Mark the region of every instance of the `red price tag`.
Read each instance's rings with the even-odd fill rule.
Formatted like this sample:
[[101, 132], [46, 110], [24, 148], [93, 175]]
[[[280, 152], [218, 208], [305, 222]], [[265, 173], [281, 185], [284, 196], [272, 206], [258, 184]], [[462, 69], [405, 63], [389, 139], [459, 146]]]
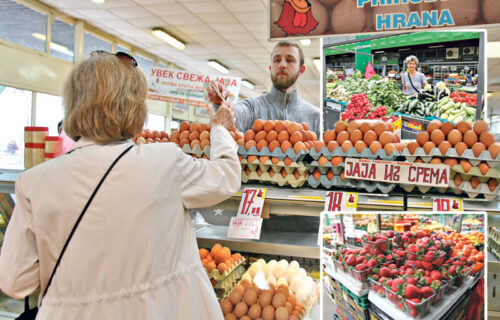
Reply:
[[247, 188], [242, 192], [240, 205], [238, 210], [237, 217], [244, 217], [246, 218], [251, 217], [256, 218], [260, 218], [261, 216], [266, 194], [268, 189], [261, 189]]
[[462, 212], [463, 210], [463, 200], [460, 198], [433, 198], [433, 211], [436, 212]]
[[327, 192], [325, 200], [325, 204], [324, 211], [327, 212], [353, 211], [356, 211], [358, 199], [358, 193], [354, 192]]
[[248, 218], [232, 217], [229, 227], [227, 237], [232, 238], [252, 239], [259, 240], [260, 238], [261, 229], [263, 218]]

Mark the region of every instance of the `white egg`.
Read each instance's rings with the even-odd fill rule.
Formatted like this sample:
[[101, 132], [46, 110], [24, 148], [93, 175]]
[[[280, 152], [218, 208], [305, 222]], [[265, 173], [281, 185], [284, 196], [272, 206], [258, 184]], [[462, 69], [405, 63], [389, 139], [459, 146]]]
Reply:
[[268, 266], [272, 266], [273, 268], [277, 265], [277, 261], [273, 259], [274, 260], [270, 260], [267, 264]]
[[286, 274], [286, 268], [282, 265], [281, 264], [277, 264], [274, 269], [274, 275], [276, 279], [279, 279], [285, 276]]
[[298, 291], [298, 292], [303, 291], [309, 296], [314, 294], [314, 282], [311, 277], [307, 277], [306, 281], [304, 281], [302, 286]]
[[272, 285], [276, 286], [277, 282], [275, 277], [274, 276], [270, 276], [267, 278], [267, 282], [270, 284], [274, 284]]
[[287, 260], [283, 259], [279, 261], [278, 264], [283, 266], [285, 269], [288, 268], [289, 264]]
[[262, 271], [263, 271], [266, 277], [273, 276], [274, 276], [274, 267], [269, 265], [269, 264], [265, 266]]
[[261, 265], [261, 267], [264, 267], [266, 265], [266, 261], [263, 259], [259, 259], [254, 263], [257, 264]]
[[298, 270], [300, 267], [299, 263], [297, 261], [293, 260], [294, 261], [290, 262], [289, 267], [292, 268], [293, 268]]
[[307, 271], [306, 273], [305, 269], [301, 268], [299, 268], [298, 273], [298, 275], [302, 276], [304, 279], [307, 277]]
[[304, 303], [306, 300], [308, 296], [306, 292], [304, 290], [300, 289], [295, 294], [297, 301]]
[[278, 286], [282, 284], [286, 285], [288, 288], [288, 283], [286, 279], [287, 278], [281, 277], [283, 278], [279, 278], [277, 281], [276, 286]]
[[295, 293], [303, 286], [304, 280], [301, 276], [297, 275], [291, 280], [290, 285], [289, 287], [291, 291]]
[[242, 280], [247, 280], [251, 285], [253, 281], [253, 280], [252, 276], [247, 272], [242, 276], [241, 280], [244, 281]]
[[297, 272], [294, 268], [289, 268], [286, 270], [285, 277], [287, 280], [289, 284], [295, 276]]
[[259, 264], [255, 263], [253, 264], [252, 264], [248, 270], [248, 272], [252, 275], [250, 276], [255, 277], [256, 273], [262, 270], [262, 266]]

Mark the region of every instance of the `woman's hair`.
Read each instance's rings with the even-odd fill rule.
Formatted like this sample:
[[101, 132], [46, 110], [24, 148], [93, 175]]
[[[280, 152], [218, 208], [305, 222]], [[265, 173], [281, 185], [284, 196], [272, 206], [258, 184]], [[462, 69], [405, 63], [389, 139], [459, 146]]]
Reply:
[[408, 56], [405, 60], [406, 65], [407, 64], [412, 61], [416, 63], [417, 67], [419, 65], [419, 61], [417, 57], [413, 55]]
[[98, 142], [106, 142], [129, 139], [140, 133], [142, 129], [147, 116], [147, 108], [145, 103], [147, 92], [147, 80], [142, 71], [138, 68], [112, 54], [100, 53], [91, 56], [77, 65], [66, 80], [63, 91], [63, 96], [65, 108], [64, 129], [67, 135], [74, 140], [79, 137]]

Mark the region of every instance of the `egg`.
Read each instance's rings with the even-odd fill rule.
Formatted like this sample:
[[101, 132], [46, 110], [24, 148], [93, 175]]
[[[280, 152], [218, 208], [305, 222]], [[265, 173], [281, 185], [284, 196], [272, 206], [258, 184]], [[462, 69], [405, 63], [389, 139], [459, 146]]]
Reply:
[[475, 176], [471, 178], [470, 182], [472, 189], [476, 189], [479, 186], [480, 182], [478, 177], [476, 176]]
[[348, 141], [348, 140], [350, 136], [348, 132], [347, 131], [343, 131], [339, 133], [338, 133], [336, 138], [339, 145], [341, 145], [344, 143], [342, 142]]
[[424, 144], [428, 142], [430, 137], [429, 133], [427, 131], [423, 131], [419, 133], [418, 132], [416, 139], [419, 145], [422, 147], [424, 146]]
[[342, 157], [333, 157], [331, 161], [331, 162], [333, 166], [337, 166], [344, 161], [344, 158]]
[[282, 143], [289, 140], [289, 135], [287, 131], [283, 131], [279, 133], [277, 139], [280, 143]]
[[269, 132], [274, 129], [274, 122], [272, 120], [268, 120], [264, 122], [263, 129], [264, 131]]
[[314, 141], [314, 150], [315, 148], [316, 152], [320, 152], [321, 148], [326, 147], [326, 145], [324, 141]]
[[182, 131], [179, 136], [179, 140], [183, 140], [185, 139], [189, 140], [190, 132], [188, 131]]
[[480, 135], [484, 132], [488, 131], [489, 130], [487, 122], [483, 120], [477, 120], [473, 125], [473, 129], [476, 134], [479, 135]]
[[241, 302], [241, 301], [243, 297], [243, 293], [242, 293], [239, 291], [237, 291], [233, 290], [230, 295], [229, 298], [231, 302], [233, 305], [238, 303]]
[[295, 143], [294, 146], [294, 150], [296, 154], [298, 154], [302, 151], [307, 151], [307, 149], [304, 143], [299, 141], [300, 142]]
[[251, 289], [250, 289], [246, 291], [243, 298], [244, 302], [248, 305], [253, 305], [257, 300], [257, 292]]
[[353, 120], [355, 121], [350, 121], [347, 126], [347, 132], [350, 134], [359, 128], [361, 124], [359, 121]]
[[364, 134], [369, 131], [372, 130], [374, 126], [372, 122], [368, 121], [363, 121], [365, 122], [362, 122], [359, 128], [363, 134]]
[[353, 147], [353, 145], [351, 141], [347, 140], [343, 142], [341, 146], [343, 151], [346, 152], [351, 148]]
[[[295, 275], [296, 275], [296, 269], [294, 268], [290, 267], [286, 270], [285, 277], [288, 283], [290, 283]], [[319, 170], [318, 171], [319, 173]], [[317, 178], [316, 179], [317, 181]]]
[[450, 131], [447, 137], [447, 139], [453, 146], [462, 141], [462, 134], [459, 130], [455, 129], [454, 129]]
[[485, 145], [480, 142], [476, 142], [472, 147], [472, 151], [475, 156], [475, 157], [479, 157], [482, 152], [486, 150], [486, 149]]
[[497, 187], [498, 183], [497, 179], [493, 178], [489, 179], [488, 183], [488, 187], [491, 192], [493, 192]]
[[297, 131], [290, 136], [290, 142], [293, 144], [297, 144], [295, 143], [300, 142], [304, 141], [304, 138], [301, 132]]
[[432, 132], [430, 138], [431, 141], [437, 146], [438, 146], [445, 140], [445, 136], [443, 132], [441, 130], [437, 129], [433, 131]]
[[335, 140], [336, 136], [336, 132], [333, 130], [328, 130], [324, 133], [323, 138], [324, 142], [327, 143], [331, 141]]
[[282, 132], [282, 131], [286, 130], [286, 127], [283, 121], [279, 120], [274, 123], [274, 130], [278, 133]]
[[304, 282], [305, 281], [303, 276], [302, 276], [297, 273], [297, 274], [292, 280], [289, 287], [294, 293], [301, 288]]
[[388, 157], [390, 155], [394, 152], [397, 151], [396, 148], [395, 144], [393, 143], [387, 143], [384, 148], [385, 151]]
[[383, 132], [387, 130], [387, 126], [386, 125], [383, 121], [379, 120], [374, 125], [374, 129], [373, 129], [377, 135], [378, 136], [380, 136]]
[[406, 147], [404, 143], [400, 142], [396, 142], [398, 143], [395, 143], [396, 149], [397, 151], [402, 152], [405, 148]]
[[384, 131], [379, 137], [379, 141], [383, 147], [389, 143], [393, 143], [395, 142], [395, 138], [393, 133], [388, 131]]
[[223, 275], [225, 272], [229, 271], [229, 270], [228, 266], [224, 263], [219, 263], [219, 266], [218, 264], [217, 269], [220, 275]]
[[485, 162], [481, 162], [478, 166], [479, 169], [482, 175], [486, 175], [490, 169], [489, 165]]
[[364, 135], [363, 140], [366, 144], [367, 146], [371, 145], [372, 142], [377, 140], [377, 134], [372, 130], [368, 130]]
[[306, 279], [307, 275], [307, 273], [305, 269], [303, 268], [299, 268], [298, 272], [298, 276], [302, 277], [304, 281]]
[[275, 310], [273, 306], [271, 305], [266, 305], [264, 308], [263, 306], [262, 315], [263, 320], [274, 320], [275, 312]]
[[430, 162], [428, 163], [433, 164], [441, 164], [442, 162], [443, 161], [439, 158], [432, 158]]
[[227, 320], [237, 320], [236, 316], [232, 313], [228, 314], [227, 314], [224, 319]]
[[436, 147], [436, 146], [433, 142], [429, 141], [427, 141], [423, 146], [424, 151], [428, 156], [431, 153], [432, 149]]
[[464, 133], [463, 140], [469, 148], [473, 146], [478, 140], [478, 137], [476, 133], [472, 130], [468, 130], [465, 134]]
[[272, 304], [275, 309], [281, 306], [284, 306], [286, 302], [286, 298], [284, 294], [282, 293], [276, 293], [273, 298], [272, 300]]
[[442, 124], [440, 128], [446, 136], [454, 129], [456, 129], [456, 126], [451, 122], [446, 122]]
[[454, 180], [455, 186], [458, 187], [462, 184], [463, 180], [460, 174], [456, 174], [453, 180]]
[[361, 141], [357, 141], [354, 146], [357, 152], [360, 153], [366, 148], [367, 148], [367, 146], [365, 142]]
[[355, 129], [350, 135], [350, 140], [354, 145], [357, 141], [361, 141], [363, 138], [363, 134], [360, 129]]
[[249, 316], [245, 315], [245, 316], [242, 317], [238, 320], [252, 320]]
[[258, 132], [262, 131], [264, 128], [264, 121], [260, 119], [258, 119], [254, 122], [253, 127], [253, 131], [257, 133]]
[[185, 130], [189, 131], [190, 127], [190, 123], [187, 121], [183, 121], [180, 125], [179, 129], [182, 133], [182, 131], [187, 131]]
[[288, 315], [289, 317], [288, 310], [283, 306], [278, 307], [280, 308], [276, 308], [275, 314], [276, 320], [288, 320]]
[[262, 309], [260, 305], [258, 304], [252, 304], [248, 311], [248, 316], [252, 319], [256, 319], [260, 317], [261, 315]]
[[318, 165], [321, 166], [325, 165], [328, 161], [328, 160], [325, 156], [321, 156], [318, 160]]
[[298, 262], [294, 260], [290, 262], [289, 267], [291, 268], [295, 268], [293, 269], [299, 270], [300, 266]]
[[261, 141], [266, 140], [267, 134], [265, 131], [262, 131], [258, 132], [255, 136], [255, 140], [257, 143]]
[[[277, 284], [279, 285], [280, 278], [284, 277], [286, 273], [286, 267], [280, 264], [277, 264], [274, 269], [274, 275], [277, 280], [278, 280]], [[285, 280], [286, 282], [286, 279]]]
[[240, 284], [244, 289], [244, 291], [247, 291], [251, 286], [251, 282], [249, 282], [249, 281], [245, 279], [241, 281]]
[[424, 161], [420, 158], [418, 158], [414, 160], [414, 163], [424, 163]]
[[372, 154], [376, 154], [378, 150], [382, 149], [382, 145], [377, 141], [373, 141], [370, 145], [370, 150]]
[[458, 164], [458, 163], [457, 159], [453, 158], [447, 158], [444, 160], [444, 164], [448, 165], [451, 168]]
[[250, 163], [251, 163], [255, 162], [258, 158], [258, 156], [253, 155], [249, 155], [247, 158], [247, 162]]
[[472, 167], [472, 166], [468, 160], [464, 159], [463, 158], [460, 162], [461, 167], [462, 165], [463, 170], [465, 173], [469, 172]]
[[276, 140], [272, 141], [271, 141], [268, 146], [270, 152], [273, 152], [276, 148], [280, 148], [281, 147], [280, 143]]
[[278, 133], [276, 131], [272, 130], [267, 133], [266, 138], [267, 142], [270, 143], [273, 141], [277, 140], [278, 137]]
[[[276, 286], [277, 281], [275, 277], [273, 276], [268, 276], [266, 280], [267, 280], [268, 283], [273, 285]], [[272, 266], [271, 269], [272, 271]]]
[[276, 286], [279, 287], [282, 285], [283, 285], [288, 288], [288, 280], [287, 282], [286, 278], [284, 273], [283, 276], [279, 278], [277, 278], [277, 281]]
[[408, 148], [409, 153], [413, 155], [418, 147], [419, 147], [419, 144], [416, 142], [413, 141], [411, 142], [407, 145], [407, 150]]
[[257, 144], [256, 141], [252, 140], [250, 140], [245, 143], [245, 148], [247, 151], [252, 147], [256, 147]]
[[296, 303], [296, 299], [295, 295], [291, 292], [290, 292], [288, 297], [287, 298], [287, 302], [290, 302], [293, 308], [294, 306], [295, 308]]
[[[201, 144], [200, 145], [203, 150], [205, 146], [210, 145], [210, 141], [208, 140], [201, 140]], [[239, 139], [236, 141], [238, 146], [244, 146], [245, 144], [245, 143], [244, 139]]]
[[177, 130], [172, 130], [170, 135], [170, 139], [179, 139], [180, 135], [180, 132]]
[[460, 131], [463, 134], [465, 134], [467, 131], [472, 130], [472, 124], [467, 121], [459, 121], [456, 125], [456, 129]]
[[332, 180], [334, 176], [333, 171], [330, 169], [329, 169], [326, 174], [326, 176], [328, 180]]
[[452, 148], [452, 147], [451, 143], [447, 141], [443, 141], [440, 145], [439, 143], [439, 149], [442, 155], [445, 155], [447, 151], [451, 148]]
[[248, 311], [248, 307], [246, 303], [244, 302], [240, 302], [235, 306], [234, 310], [234, 314], [237, 318], [241, 318], [242, 316], [246, 315]]
[[488, 152], [489, 150], [492, 159], [496, 159], [500, 151], [500, 142], [495, 142], [488, 147]]
[[228, 314], [229, 313], [231, 313], [232, 309], [232, 304], [228, 298], [227, 298], [223, 300], [222, 300], [220, 304], [221, 309], [224, 316]]
[[463, 142], [459, 142], [455, 145], [455, 149], [458, 155], [461, 156], [462, 156], [463, 153], [466, 149], [467, 151], [467, 145]]
[[308, 296], [306, 291], [303, 289], [299, 289], [295, 294], [297, 301], [303, 303], [305, 302]]
[[315, 180], [318, 180], [320, 178], [321, 174], [321, 171], [320, 173], [319, 169], [316, 168], [314, 172], [313, 171], [313, 176]]
[[292, 162], [292, 160], [288, 157], [287, 156], [284, 160], [285, 167], [286, 166], [291, 166]]
[[432, 132], [435, 130], [440, 129], [442, 122], [439, 120], [433, 120], [427, 125], [427, 129], [426, 129], [429, 134], [432, 135]]
[[281, 149], [283, 153], [286, 153], [287, 150], [292, 148], [292, 144], [288, 141], [284, 141], [281, 145]]
[[287, 127], [287, 131], [290, 136], [294, 133], [294, 132], [299, 131], [302, 129], [300, 125], [299, 124], [294, 122], [290, 122], [290, 123]]
[[253, 281], [252, 276], [250, 274], [246, 273], [242, 276], [242, 281], [246, 281], [244, 280], [248, 281], [248, 282], [250, 285]]
[[479, 137], [479, 141], [484, 144], [487, 149], [490, 145], [495, 143], [495, 138], [494, 134], [488, 131], [484, 131], [486, 132], [481, 133]]

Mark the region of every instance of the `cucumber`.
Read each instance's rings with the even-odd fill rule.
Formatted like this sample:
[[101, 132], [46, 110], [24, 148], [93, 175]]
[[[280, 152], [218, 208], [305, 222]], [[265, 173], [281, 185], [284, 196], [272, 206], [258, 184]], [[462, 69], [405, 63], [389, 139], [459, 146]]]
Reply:
[[415, 100], [411, 102], [408, 107], [408, 111], [411, 111], [418, 105], [419, 101], [417, 100]]

